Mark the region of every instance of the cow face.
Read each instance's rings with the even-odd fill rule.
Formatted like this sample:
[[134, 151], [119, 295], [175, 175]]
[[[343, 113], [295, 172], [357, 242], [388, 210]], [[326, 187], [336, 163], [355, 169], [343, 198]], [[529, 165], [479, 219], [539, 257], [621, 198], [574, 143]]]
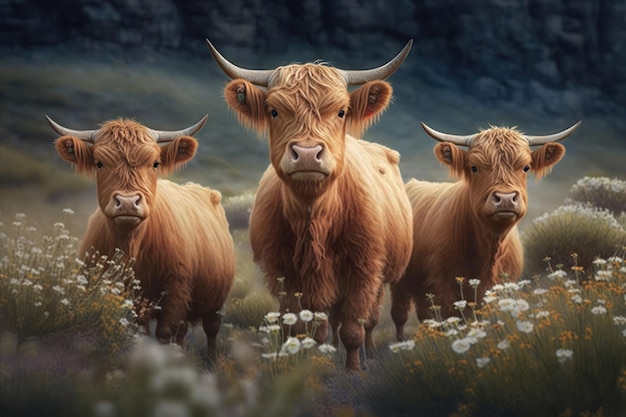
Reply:
[[235, 111], [243, 125], [254, 129], [261, 134], [269, 133], [269, 148], [270, 160], [278, 175], [298, 196], [315, 198], [341, 174], [344, 163], [345, 134], [360, 135], [381, 113], [388, 105], [392, 92], [391, 86], [383, 81], [372, 81], [349, 93], [345, 80], [337, 69], [317, 64], [303, 64], [276, 68], [270, 87], [263, 90], [242, 79], [230, 81], [225, 90], [225, 97], [229, 107]]
[[[126, 233], [134, 229], [149, 217], [151, 209], [154, 205], [157, 191], [157, 179], [159, 174], [166, 174], [193, 158], [197, 149], [197, 141], [192, 137], [185, 135], [186, 131], [170, 132], [155, 131], [130, 120], [115, 120], [104, 123], [97, 131], [71, 131], [53, 123], [53, 128], [63, 135], [55, 141], [56, 151], [62, 159], [74, 165], [79, 173], [96, 177], [99, 208], [118, 231]], [[169, 143], [163, 146], [156, 142], [160, 137]]]
[[[412, 45], [411, 40], [396, 57], [383, 66], [367, 70], [343, 70], [320, 64], [289, 65], [270, 70], [251, 70], [238, 67], [226, 60], [207, 39], [210, 51], [219, 66], [233, 80], [225, 87], [225, 99], [230, 108], [234, 110], [243, 125], [269, 137], [270, 160], [278, 176], [297, 197], [307, 200], [315, 199], [342, 173], [347, 132], [358, 137], [373, 123], [389, 103], [392, 91], [391, 86], [383, 80], [390, 76], [404, 61]], [[348, 88], [354, 85], [362, 86], [350, 93]]]
[[[483, 224], [498, 232], [508, 230], [526, 215], [528, 201], [526, 187], [527, 175], [532, 172], [539, 178], [548, 173], [553, 166], [560, 161], [566, 151], [564, 146], [551, 140], [561, 140], [568, 136], [579, 126], [580, 122], [567, 130], [557, 134], [544, 137], [526, 136], [515, 129], [503, 128], [491, 128], [474, 135], [462, 136], [443, 134], [423, 125], [428, 134], [441, 142], [434, 147], [435, 154], [439, 161], [448, 167], [452, 174], [466, 182], [469, 189], [469, 202], [473, 215]], [[541, 145], [539, 149], [532, 150], [530, 145]], [[460, 148], [467, 145], [467, 151]]]

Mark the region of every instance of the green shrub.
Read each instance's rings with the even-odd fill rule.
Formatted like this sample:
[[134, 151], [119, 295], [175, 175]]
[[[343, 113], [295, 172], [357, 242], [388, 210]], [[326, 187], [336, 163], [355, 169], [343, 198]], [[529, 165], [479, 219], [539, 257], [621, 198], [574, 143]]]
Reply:
[[[624, 229], [610, 212], [580, 204], [561, 206], [552, 212], [534, 219], [532, 224], [525, 229], [522, 235], [525, 255], [525, 273], [529, 276], [546, 270], [546, 258], [550, 259], [551, 265], [579, 266], [589, 270], [593, 260], [597, 257], [607, 258], [616, 254], [626, 242], [626, 233]], [[577, 265], [572, 265], [572, 253], [576, 254]]]
[[576, 202], [591, 204], [594, 207], [608, 210], [617, 215], [626, 211], [626, 182], [616, 178], [612, 179], [605, 177], [583, 177], [577, 181], [577, 183], [572, 186], [570, 190], [571, 199]]

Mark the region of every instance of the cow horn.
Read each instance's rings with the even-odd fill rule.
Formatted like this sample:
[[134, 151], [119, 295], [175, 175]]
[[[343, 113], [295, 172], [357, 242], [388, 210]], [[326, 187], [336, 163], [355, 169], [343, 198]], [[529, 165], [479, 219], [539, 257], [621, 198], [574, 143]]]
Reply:
[[366, 70], [342, 70], [348, 86], [365, 84], [370, 81], [377, 80], [384, 80], [393, 74], [400, 66], [404, 61], [408, 55], [412, 46], [413, 41], [411, 38], [407, 43], [403, 49], [389, 62], [377, 68]]
[[72, 136], [80, 139], [83, 141], [88, 142], [93, 144], [95, 140], [96, 134], [99, 130], [75, 130], [69, 129], [60, 125], [51, 119], [49, 116], [45, 115], [45, 117], [52, 128], [59, 134], [63, 136]]
[[222, 56], [208, 39], [206, 39], [207, 44], [212, 55], [218, 66], [232, 79], [237, 79], [239, 78], [244, 79], [256, 85], [266, 87], [268, 83], [269, 78], [275, 70], [254, 70], [238, 67], [227, 60]]
[[555, 134], [542, 136], [534, 136], [524, 135], [527, 139], [530, 146], [541, 145], [550, 142], [556, 142], [562, 140], [566, 138], [570, 135], [581, 125], [582, 121], [578, 121], [578, 122], [569, 128], [561, 132]]
[[441, 142], [450, 142], [457, 145], [462, 146], [467, 146], [469, 147], [475, 135], [475, 134], [463, 136], [464, 135], [454, 135], [440, 132], [433, 129], [426, 125], [425, 123], [421, 122], [422, 127], [426, 132], [429, 135], [433, 138]]
[[161, 143], [170, 142], [181, 136], [192, 136], [200, 130], [204, 125], [208, 119], [208, 115], [205, 115], [200, 121], [193, 125], [184, 129], [176, 131], [165, 131], [150, 129], [149, 130], [152, 136], [157, 143]]

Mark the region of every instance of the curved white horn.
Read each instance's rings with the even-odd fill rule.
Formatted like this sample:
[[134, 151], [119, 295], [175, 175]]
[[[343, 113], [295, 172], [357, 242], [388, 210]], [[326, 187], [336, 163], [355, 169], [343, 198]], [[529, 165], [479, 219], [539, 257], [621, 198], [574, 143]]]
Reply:
[[469, 135], [454, 135], [440, 132], [433, 129], [426, 125], [425, 123], [421, 122], [422, 127], [426, 132], [429, 135], [433, 138], [441, 142], [450, 142], [457, 145], [461, 146], [465, 146], [469, 147], [471, 144], [471, 142], [475, 136], [475, 134]]
[[341, 70], [344, 75], [348, 86], [365, 84], [370, 81], [379, 80], [384, 80], [393, 74], [400, 66], [404, 62], [410, 51], [412, 46], [413, 41], [411, 38], [407, 43], [403, 49], [389, 62], [379, 67], [366, 70]]
[[157, 143], [161, 143], [170, 142], [181, 136], [192, 136], [196, 133], [203, 127], [206, 122], [208, 118], [208, 114], [195, 124], [191, 126], [181, 130], [173, 131], [164, 131], [151, 129], [149, 128], [150, 133]]
[[524, 135], [527, 139], [530, 146], [541, 145], [550, 142], [556, 142], [562, 140], [566, 138], [570, 135], [582, 124], [582, 119], [569, 128], [563, 131], [551, 135], [537, 136]]
[[207, 38], [206, 41], [212, 56], [218, 65], [231, 79], [235, 79], [239, 78], [247, 80], [253, 84], [266, 87], [268, 83], [269, 78], [274, 71], [272, 70], [255, 70], [238, 67], [227, 60], [222, 56]]
[[45, 117], [52, 128], [59, 134], [63, 136], [72, 136], [82, 140], [93, 144], [95, 140], [96, 134], [99, 130], [75, 130], [64, 127], [60, 125], [54, 121], [46, 114]]

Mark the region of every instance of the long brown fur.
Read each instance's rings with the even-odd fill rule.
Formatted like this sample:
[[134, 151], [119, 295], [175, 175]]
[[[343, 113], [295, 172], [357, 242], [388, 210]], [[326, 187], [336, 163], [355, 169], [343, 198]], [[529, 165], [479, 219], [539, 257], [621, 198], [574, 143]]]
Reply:
[[[480, 303], [485, 290], [502, 281], [504, 273], [511, 282], [518, 280], [523, 270], [523, 251], [517, 225], [526, 212], [527, 199], [525, 166], [539, 178], [561, 159], [565, 151], [561, 144], [549, 143], [532, 152], [527, 141], [518, 130], [504, 128], [492, 128], [478, 133], [468, 151], [449, 143], [440, 143], [435, 146], [435, 156], [460, 180], [453, 183], [436, 183], [412, 179], [405, 185], [413, 210], [414, 243], [410, 262], [400, 282], [392, 288], [392, 317], [396, 325], [398, 340], [404, 337], [403, 329], [411, 305], [415, 303], [418, 319], [435, 318], [426, 294], [434, 294], [433, 304], [440, 306], [443, 317], [459, 313], [454, 308], [454, 302], [461, 299], [461, 290], [456, 278], [464, 277], [463, 296], [467, 301]], [[509, 193], [518, 191], [521, 214], [515, 221], [505, 225], [493, 224], [483, 215], [483, 207], [494, 191]], [[468, 284], [469, 279], [479, 279], [478, 299], [474, 301], [474, 290]], [[472, 172], [472, 166], [477, 167], [477, 172]]]
[[[98, 250], [100, 254], [111, 256], [118, 247], [129, 257], [135, 258], [134, 268], [146, 299], [159, 303], [161, 309], [157, 316], [156, 334], [160, 341], [167, 343], [173, 340], [182, 345], [188, 323], [201, 320], [207, 336], [209, 358], [215, 358], [215, 339], [220, 323], [219, 312], [231, 288], [235, 268], [233, 244], [219, 192], [191, 183], [179, 185], [167, 180], [157, 178], [158, 174], [169, 172], [193, 157], [198, 144], [192, 137], [181, 137], [161, 147], [151, 138], [146, 128], [133, 121], [122, 119], [104, 123], [94, 146], [88, 146], [77, 138], [65, 136], [58, 139], [56, 146], [60, 156], [67, 161], [76, 165], [78, 171], [97, 177], [99, 207], [91, 216], [79, 251], [80, 255]], [[140, 192], [149, 207], [149, 215], [141, 224], [128, 233], [121, 233], [106, 214], [105, 208], [114, 193], [120, 191]], [[80, 158], [71, 158], [78, 153], [69, 146], [80, 150]], [[102, 169], [96, 166], [96, 162], [102, 162]], [[160, 163], [158, 169], [153, 168], [156, 161]]]
[[[262, 134], [265, 128], [269, 129], [270, 164], [260, 181], [250, 220], [250, 237], [255, 259], [265, 274], [267, 286], [276, 297], [283, 293], [280, 310], [297, 312], [300, 307], [329, 314], [336, 342], [339, 336], [347, 351], [346, 369], [360, 370], [358, 349], [365, 342], [368, 348], [372, 345], [371, 333], [379, 318], [384, 284], [398, 281], [406, 266], [410, 255], [412, 233], [410, 208], [398, 166], [399, 154], [383, 146], [354, 138], [347, 131], [363, 131], [387, 107], [392, 88], [383, 81], [370, 82], [353, 92], [348, 92], [344, 80], [334, 68], [315, 64], [283, 66], [276, 71], [266, 92], [242, 80], [233, 80], [226, 88], [225, 95], [227, 102], [237, 113], [243, 125], [252, 128]], [[293, 181], [281, 171], [281, 160], [290, 142], [296, 140], [309, 145], [320, 144], [332, 155], [332, 172], [318, 184], [304, 184]], [[328, 336], [328, 326], [325, 322], [317, 331], [315, 338], [321, 344]], [[246, 102], [242, 103], [235, 92], [246, 90]], [[264, 102], [263, 119], [257, 113], [260, 102]], [[272, 121], [270, 109], [277, 110], [279, 117]], [[337, 116], [339, 110], [346, 110], [344, 119]], [[302, 326], [291, 329], [297, 334], [303, 331]], [[302, 294], [299, 304], [295, 293]]]

